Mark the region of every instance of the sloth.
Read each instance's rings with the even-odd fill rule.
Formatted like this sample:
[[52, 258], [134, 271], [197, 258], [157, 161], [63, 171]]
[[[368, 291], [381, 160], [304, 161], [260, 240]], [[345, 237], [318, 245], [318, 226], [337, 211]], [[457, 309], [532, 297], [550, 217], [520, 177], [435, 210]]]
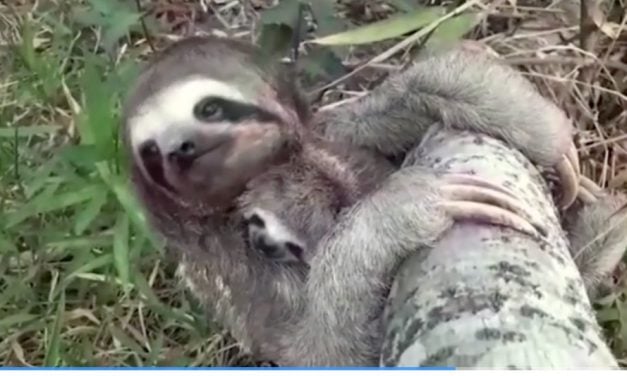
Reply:
[[[555, 108], [538, 93], [511, 68], [497, 63], [482, 47], [471, 41], [466, 41], [458, 48], [446, 51], [424, 51], [408, 69], [390, 78], [365, 97], [318, 117], [317, 121], [322, 128], [326, 138], [344, 141], [360, 147], [366, 147], [389, 157], [402, 150], [397, 145], [407, 145], [421, 136], [416, 129], [425, 129], [430, 122], [475, 124], [473, 129], [495, 135], [501, 132], [510, 140], [522, 129], [551, 128], [550, 122], [564, 121]], [[595, 298], [600, 284], [616, 268], [627, 248], [627, 228], [616, 224], [621, 218], [616, 211], [627, 202], [625, 196], [619, 193], [610, 194], [604, 191], [588, 178], [577, 176], [577, 157], [571, 153], [563, 166], [556, 168], [566, 186], [562, 198], [563, 222], [570, 244], [570, 251], [579, 270], [590, 297]], [[246, 196], [244, 201], [258, 204], [246, 213], [244, 235], [250, 247], [274, 262], [308, 267], [307, 262], [321, 234], [335, 226], [329, 218], [319, 218], [313, 212], [305, 209], [298, 211], [283, 209], [302, 201], [303, 197], [275, 195], [262, 201]], [[543, 146], [533, 142], [520, 148], [540, 162]], [[494, 130], [488, 127], [500, 118], [502, 129]], [[573, 207], [572, 192], [577, 192], [578, 201]], [[581, 178], [577, 191], [571, 184]], [[564, 139], [556, 139], [555, 144], [566, 144]], [[270, 189], [264, 195], [277, 191]], [[517, 98], [529, 98], [525, 102]], [[535, 109], [544, 109], [539, 114]], [[565, 133], [554, 133], [563, 137]], [[573, 153], [572, 145], [568, 152]], [[533, 138], [533, 131], [528, 137]]]
[[[604, 285], [622, 259], [627, 248], [627, 230], [625, 226], [625, 214], [620, 210], [626, 206], [627, 198], [622, 194], [605, 192], [593, 182], [582, 176], [582, 191], [587, 192], [579, 196], [579, 200], [564, 213], [562, 221], [570, 245], [569, 250], [580, 273], [589, 298], [593, 300], [599, 296]], [[316, 239], [310, 231], [299, 233], [289, 226], [289, 218], [282, 218], [274, 212], [260, 207], [255, 207], [246, 213], [244, 235], [249, 247], [273, 262], [290, 267], [297, 265], [302, 268], [309, 268], [308, 259], [312, 257], [311, 250], [315, 250]], [[305, 212], [300, 214], [310, 223], [317, 223], [311, 213]], [[271, 207], [278, 207], [275, 201]], [[331, 227], [332, 223], [326, 222], [327, 226]]]
[[[559, 109], [530, 89], [531, 85], [504, 66], [465, 55], [463, 48], [443, 58], [451, 70], [443, 68], [428, 73], [417, 69], [386, 84], [393, 91], [373, 96], [365, 106], [352, 108], [361, 124], [351, 130], [341, 128], [348, 119], [337, 114], [320, 121], [312, 118], [292, 79], [257, 48], [246, 43], [214, 37], [192, 37], [172, 44], [145, 66], [125, 101], [122, 116], [124, 145], [129, 153], [132, 183], [155, 231], [164, 237], [179, 265], [179, 274], [199, 301], [256, 357], [283, 365], [317, 366], [376, 365], [382, 332], [381, 323], [382, 301], [395, 269], [409, 254], [432, 246], [456, 221], [482, 221], [521, 236], [541, 237], [545, 230], [511, 191], [472, 175], [444, 173], [414, 164], [397, 170], [386, 157], [410, 149], [431, 126], [461, 127], [498, 137], [524, 152], [533, 162], [556, 171], [563, 187], [562, 205], [567, 206], [576, 198], [579, 184], [579, 166], [572, 139], [572, 125]], [[286, 245], [299, 262], [288, 269], [247, 245], [243, 230], [258, 222], [261, 207], [281, 221], [273, 222], [260, 218], [275, 231], [309, 230], [303, 244], [298, 237]], [[506, 108], [520, 101], [527, 104], [510, 110]]]
[[[427, 85], [421, 75], [444, 67], [451, 70], [449, 75], [466, 74], [456, 71], [472, 58], [480, 57], [480, 61], [489, 58], [484, 48], [471, 41], [466, 41], [457, 49], [435, 53], [431, 51], [422, 52], [418, 61], [399, 75], [389, 79], [367, 96], [349, 105], [335, 109], [317, 119], [320, 124], [327, 127], [327, 137], [344, 140], [360, 146], [368, 146], [384, 153], [383, 147], [398, 153], [394, 147], [406, 139], [404, 132], [415, 127], [416, 114], [424, 114], [415, 108], [426, 101], [419, 96], [410, 97], [415, 91], [424, 97], [435, 91], [434, 86]], [[627, 228], [616, 224], [621, 219], [617, 211], [627, 203], [625, 196], [619, 193], [609, 194], [589, 179], [581, 176], [577, 194], [578, 202], [572, 206], [571, 198], [562, 197], [563, 223], [570, 245], [569, 249], [580, 272], [589, 296], [594, 299], [603, 280], [613, 272], [627, 249]], [[244, 235], [250, 247], [274, 262], [294, 265], [298, 263], [307, 267], [307, 259], [319, 236], [308, 230], [319, 222], [306, 211], [300, 213], [274, 212], [270, 209], [279, 207], [278, 202], [296, 198], [288, 197], [273, 197], [265, 208], [259, 207], [250, 210], [245, 217]], [[487, 85], [482, 93], [479, 89], [475, 94], [478, 100], [467, 103], [477, 103], [481, 100], [489, 102], [495, 100], [487, 90], [493, 86]], [[520, 113], [527, 114], [526, 110], [518, 108], [529, 104], [511, 100], [509, 108], [512, 114]], [[566, 165], [562, 171], [563, 180], [577, 180], [572, 165]], [[529, 85], [517, 84], [517, 89], [541, 102], [540, 94], [532, 92]], [[389, 126], [390, 118], [400, 125], [396, 130], [400, 135], [382, 135]], [[289, 227], [295, 218], [305, 218], [307, 226]], [[373, 135], [357, 137], [355, 133], [364, 132], [364, 123], [371, 127]], [[494, 68], [489, 64], [481, 68], [471, 63], [470, 69], [483, 69], [487, 72]], [[457, 118], [465, 114], [442, 114], [439, 118]], [[389, 143], [378, 145], [377, 138], [389, 137]], [[577, 160], [573, 155], [569, 160], [576, 166]], [[454, 90], [450, 90], [444, 93], [453, 96]], [[326, 221], [328, 230], [334, 225]], [[447, 63], [455, 60], [459, 63], [452, 65]], [[404, 105], [392, 105], [406, 100]], [[500, 67], [507, 72], [510, 68]], [[571, 186], [568, 191], [575, 192]]]

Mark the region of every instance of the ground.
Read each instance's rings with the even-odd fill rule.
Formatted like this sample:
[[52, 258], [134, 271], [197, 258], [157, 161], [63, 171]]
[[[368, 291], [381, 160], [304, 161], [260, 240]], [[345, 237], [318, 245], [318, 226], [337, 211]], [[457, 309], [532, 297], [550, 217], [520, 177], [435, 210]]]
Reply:
[[[233, 1], [167, 0], [84, 0], [56, 1], [0, 0], [0, 278], [0, 365], [197, 366], [251, 364], [221, 329], [209, 321], [179, 283], [158, 239], [151, 235], [127, 185], [124, 158], [118, 147], [117, 128], [119, 102], [140, 61], [171, 40], [190, 33], [218, 33], [251, 40], [268, 25], [289, 23], [290, 6], [270, 0]], [[600, 184], [611, 189], [624, 189], [627, 178], [627, 32], [623, 1], [590, 1], [582, 14], [576, 1], [484, 1], [461, 2], [460, 8], [476, 10], [478, 22], [464, 37], [484, 41], [533, 80], [544, 94], [556, 101], [575, 122], [583, 172]], [[306, 62], [302, 79], [315, 106], [327, 106], [362, 94], [408, 59], [414, 29], [403, 30], [386, 41], [363, 44], [358, 47], [302, 48], [300, 59]], [[308, 39], [395, 17], [399, 11], [411, 12], [420, 1], [319, 1], [311, 3], [318, 18], [301, 39]], [[623, 271], [617, 270], [614, 291], [595, 304], [613, 351], [623, 365], [627, 354], [627, 306]], [[359, 67], [357, 75], [345, 76]]]

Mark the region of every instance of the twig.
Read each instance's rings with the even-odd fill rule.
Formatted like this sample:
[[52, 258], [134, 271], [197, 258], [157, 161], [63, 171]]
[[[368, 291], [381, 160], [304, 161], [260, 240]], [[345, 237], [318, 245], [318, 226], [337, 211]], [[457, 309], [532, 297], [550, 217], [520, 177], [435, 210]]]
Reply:
[[358, 100], [369, 93], [365, 92], [361, 92], [363, 93], [356, 94], [353, 96], [349, 98], [344, 99], [322, 106], [318, 109], [318, 112], [321, 112], [328, 111], [346, 104], [357, 101]]
[[[596, 39], [596, 32], [597, 27], [590, 13], [590, 7], [591, 5], [590, 0], [580, 0], [580, 26], [579, 39], [580, 47], [583, 51], [594, 53], [594, 47]], [[581, 80], [588, 82], [592, 81], [594, 76], [594, 70], [583, 66], [581, 70]]]
[[297, 18], [295, 21], [291, 43], [291, 58], [295, 65], [299, 57], [299, 52], [301, 40], [301, 30], [303, 25], [304, 17], [304, 4], [301, 2], [299, 2], [298, 7], [298, 11]]
[[593, 88], [599, 91], [613, 95], [623, 101], [627, 102], [627, 95], [621, 93], [617, 91], [606, 88], [599, 85], [574, 79], [565, 79], [558, 77], [554, 77], [549, 75], [532, 72], [520, 72], [524, 75], [532, 76], [537, 77], [556, 82], [563, 83], [567, 81], [576, 84], [581, 85], [588, 88]]
[[[157, 51], [154, 44], [151, 36], [149, 32], [146, 24], [144, 18], [145, 14], [142, 14], [140, 18], [140, 22], [144, 35], [149, 46], [153, 53]], [[141, 5], [141, 0], [135, 0], [136, 6], [139, 13], [144, 13], [143, 9]]]
[[586, 51], [590, 51], [593, 46], [594, 36], [594, 31], [596, 28], [596, 26], [590, 15], [589, 10], [589, 0], [580, 0], [580, 27], [579, 40], [581, 48]]
[[519, 57], [517, 58], [509, 58], [504, 60], [509, 64], [514, 65], [542, 65], [559, 64], [580, 65], [584, 66], [593, 65], [604, 65], [610, 68], [621, 70], [627, 72], [627, 64], [617, 61], [608, 60], [604, 62], [596, 59], [583, 57], [548, 57], [544, 58], [530, 57]]
[[610, 144], [614, 144], [622, 141], [626, 141], [627, 139], [627, 134], [622, 134], [624, 135], [621, 135], [610, 138], [600, 141], [595, 142], [590, 144], [580, 146], [578, 149], [581, 151], [583, 151], [595, 148], [602, 146], [605, 147]]

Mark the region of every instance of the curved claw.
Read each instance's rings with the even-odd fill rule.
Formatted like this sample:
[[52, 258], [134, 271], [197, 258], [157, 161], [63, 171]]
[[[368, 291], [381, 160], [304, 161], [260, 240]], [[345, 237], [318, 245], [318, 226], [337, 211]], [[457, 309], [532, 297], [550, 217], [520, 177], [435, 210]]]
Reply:
[[582, 175], [580, 179], [578, 198], [585, 204], [590, 204], [596, 202], [605, 194], [602, 188], [592, 180], [587, 177]]
[[541, 234], [546, 236], [546, 230], [540, 221], [536, 221], [523, 205], [517, 200], [515, 196], [503, 188], [473, 176], [456, 174], [444, 177], [446, 182], [443, 187], [446, 199], [444, 206], [455, 220], [477, 220], [513, 228], [521, 232], [537, 237]]
[[593, 203], [597, 201], [597, 197], [587, 189], [585, 187], [581, 186], [580, 187], [577, 197], [580, 200], [585, 204], [589, 204]]
[[467, 184], [487, 188], [498, 191], [507, 195], [516, 199], [516, 195], [512, 191], [505, 187], [497, 185], [487, 180], [478, 177], [473, 175], [462, 173], [447, 173], [444, 177], [445, 181], [452, 183], [461, 184]]
[[577, 198], [578, 194], [580, 178], [580, 166], [576, 148], [572, 142], [567, 152], [557, 164], [555, 170], [561, 183], [562, 194], [558, 205], [563, 209], [567, 208], [572, 205]]
[[588, 190], [588, 191], [596, 197], [598, 197], [603, 194], [603, 189], [595, 182], [589, 178], [583, 175], [580, 178], [580, 188]]
[[476, 220], [509, 227], [521, 232], [535, 237], [539, 237], [538, 231], [530, 224], [520, 217], [504, 209], [491, 205], [467, 201], [446, 202], [444, 205], [448, 211], [455, 220]]
[[581, 169], [580, 168], [580, 164], [578, 156], [578, 153], [575, 145], [572, 141], [566, 155], [572, 164], [572, 165], [578, 177], [582, 174], [580, 174]]

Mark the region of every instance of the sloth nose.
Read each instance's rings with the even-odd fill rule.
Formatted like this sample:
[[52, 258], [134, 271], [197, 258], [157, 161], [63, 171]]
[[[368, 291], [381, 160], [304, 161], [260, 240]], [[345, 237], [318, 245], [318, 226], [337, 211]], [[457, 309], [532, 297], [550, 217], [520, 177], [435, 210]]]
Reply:
[[187, 140], [180, 142], [180, 143], [173, 151], [169, 152], [167, 156], [169, 161], [177, 165], [181, 168], [185, 168], [189, 166], [198, 155], [198, 149], [194, 141]]
[[141, 144], [139, 149], [140, 155], [144, 162], [145, 163], [151, 163], [159, 161], [161, 157], [161, 153], [159, 148], [157, 144], [154, 140], [148, 140]]
[[142, 143], [139, 147], [139, 154], [146, 172], [153, 181], [167, 188], [171, 188], [167, 182], [164, 176], [164, 172], [162, 162], [162, 156], [161, 151], [157, 144], [154, 140], [149, 140]]

